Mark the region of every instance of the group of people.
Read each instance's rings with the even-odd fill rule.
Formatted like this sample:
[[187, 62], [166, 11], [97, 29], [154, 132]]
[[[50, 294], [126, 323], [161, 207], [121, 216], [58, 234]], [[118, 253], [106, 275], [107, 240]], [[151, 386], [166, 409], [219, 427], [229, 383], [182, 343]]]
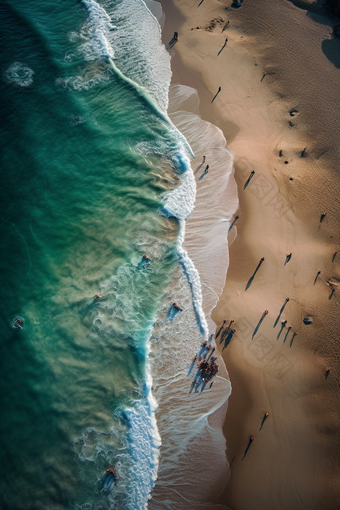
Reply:
[[213, 354], [216, 349], [211, 346], [213, 335], [211, 335], [208, 341], [203, 342], [199, 351], [192, 361], [191, 365], [189, 369], [188, 377], [196, 364], [197, 368], [194, 379], [191, 385], [190, 394], [194, 389], [195, 393], [204, 391], [206, 384], [210, 382], [210, 389], [213, 384], [212, 378], [218, 373], [219, 368], [216, 362], [217, 357], [214, 357]]
[[233, 336], [236, 331], [236, 329], [231, 329], [231, 326], [235, 319], [231, 319], [229, 323], [225, 328], [225, 326], [227, 322], [228, 321], [224, 320], [222, 325], [216, 334], [215, 341], [221, 334], [220, 342], [220, 346], [224, 341], [224, 347], [223, 345], [222, 351], [228, 346]]

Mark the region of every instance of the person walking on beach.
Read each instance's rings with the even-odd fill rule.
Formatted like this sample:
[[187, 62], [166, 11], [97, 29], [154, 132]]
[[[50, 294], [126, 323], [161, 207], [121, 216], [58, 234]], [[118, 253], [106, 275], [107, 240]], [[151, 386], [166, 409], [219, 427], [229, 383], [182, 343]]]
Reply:
[[293, 343], [295, 336], [299, 335], [298, 334], [297, 331], [295, 331], [292, 336], [291, 343], [290, 341], [290, 346], [291, 348]]
[[264, 319], [268, 313], [268, 310], [265, 310], [262, 314], [262, 315], [257, 325], [254, 330], [252, 335], [252, 339], [253, 339], [258, 330]]
[[285, 307], [289, 301], [289, 298], [286, 298], [285, 301], [282, 306], [276, 319], [273, 327], [275, 328], [277, 324], [280, 319], [282, 313], [285, 308]]
[[219, 51], [217, 55], [218, 57], [220, 54], [223, 50], [227, 44], [228, 40], [228, 37], [227, 39], [226, 37], [225, 42]]
[[199, 181], [208, 173], [209, 169], [209, 165], [207, 165], [204, 171], [201, 176], [200, 175]]
[[211, 102], [212, 103], [213, 103], [217, 96], [220, 92], [221, 91], [221, 87], [219, 87], [217, 92], [213, 98]]
[[230, 23], [229, 19], [224, 26], [222, 30], [222, 34], [223, 32], [223, 31], [227, 29]]
[[314, 285], [315, 285], [318, 278], [321, 273], [320, 269], [317, 273], [314, 281]]
[[259, 431], [261, 431], [262, 427], [263, 427], [264, 423], [268, 417], [269, 415], [269, 414], [267, 411], [264, 415], [264, 417], [263, 417]]
[[254, 440], [254, 438], [252, 435], [249, 440], [249, 442], [243, 456], [241, 460], [242, 460], [242, 462], [245, 457], [250, 447], [250, 446]]
[[283, 265], [286, 265], [290, 260], [292, 256], [292, 253], [288, 254], [286, 257], [285, 264]]
[[230, 232], [230, 231], [236, 222], [239, 218], [238, 214], [234, 219], [229, 227], [228, 232]]
[[244, 185], [244, 189], [243, 187], [244, 191], [248, 185], [250, 181], [253, 177], [255, 173], [255, 171], [252, 171], [249, 176], [247, 180]]

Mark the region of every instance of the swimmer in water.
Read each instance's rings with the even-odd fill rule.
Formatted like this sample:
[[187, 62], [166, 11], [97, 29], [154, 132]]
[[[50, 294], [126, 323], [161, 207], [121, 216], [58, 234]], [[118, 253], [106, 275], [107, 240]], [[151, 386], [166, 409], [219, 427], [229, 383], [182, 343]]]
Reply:
[[182, 309], [175, 303], [173, 303], [172, 306], [176, 309], [180, 311], [182, 311]]
[[18, 318], [15, 319], [13, 325], [14, 323], [14, 327], [21, 329], [23, 329], [23, 323], [22, 319], [18, 317]]

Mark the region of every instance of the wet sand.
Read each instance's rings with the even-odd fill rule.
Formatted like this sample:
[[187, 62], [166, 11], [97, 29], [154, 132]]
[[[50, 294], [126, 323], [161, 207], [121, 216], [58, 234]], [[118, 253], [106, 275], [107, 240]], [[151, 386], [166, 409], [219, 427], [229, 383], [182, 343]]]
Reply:
[[[339, 222], [339, 154], [340, 120], [337, 109], [340, 102], [340, 39], [333, 37], [333, 26], [340, 20], [307, 1], [270, 0], [244, 1], [240, 9], [233, 9], [230, 2], [204, 0], [199, 7], [190, 0], [164, 0], [162, 4], [165, 14], [164, 41], [170, 40], [175, 30], [180, 34], [172, 52], [173, 82], [191, 86], [199, 90], [201, 117], [222, 128], [230, 149], [235, 152], [235, 172], [240, 202], [237, 225], [237, 237], [230, 247], [230, 264], [225, 288], [213, 316], [218, 327], [224, 319], [234, 318], [236, 333], [223, 354], [233, 387], [224, 429], [227, 442], [227, 457], [232, 464], [230, 481], [218, 501], [234, 510], [337, 509], [339, 505], [339, 423], [340, 371], [338, 362], [340, 255]], [[266, 257], [247, 289], [247, 284], [262, 257]], [[289, 299], [275, 328], [274, 323], [286, 298]], [[265, 310], [267, 314], [253, 337], [254, 330]], [[252, 171], [256, 172], [244, 191], [244, 184]], [[242, 459], [250, 437], [254, 437], [246, 456]], [[261, 422], [266, 411], [269, 415], [259, 432]], [[302, 322], [306, 316], [313, 320], [308, 326]], [[285, 264], [286, 257], [290, 252], [293, 257]], [[280, 335], [281, 320], [286, 320]], [[221, 91], [211, 103], [220, 86]], [[230, 25], [222, 32], [229, 19]]]

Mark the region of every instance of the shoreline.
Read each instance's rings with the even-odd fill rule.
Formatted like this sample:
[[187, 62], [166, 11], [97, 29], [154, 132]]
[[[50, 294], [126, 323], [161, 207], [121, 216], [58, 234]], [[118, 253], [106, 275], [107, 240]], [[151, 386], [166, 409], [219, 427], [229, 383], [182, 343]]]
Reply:
[[[340, 373], [334, 363], [339, 322], [335, 320], [339, 269], [331, 260], [339, 245], [339, 236], [334, 235], [338, 224], [336, 216], [338, 206], [337, 191], [339, 179], [335, 169], [339, 154], [334, 148], [340, 123], [332, 116], [332, 123], [326, 118], [339, 94], [331, 86], [339, 71], [329, 65], [332, 59], [317, 51], [317, 64], [331, 77], [329, 86], [321, 85], [322, 75], [312, 78], [312, 96], [305, 96], [306, 84], [311, 73], [308, 58], [311, 50], [308, 44], [313, 33], [315, 49], [330, 32], [331, 22], [325, 23], [325, 12], [306, 12], [309, 2], [303, 2], [303, 8], [283, 0], [275, 5], [266, 0], [256, 6], [245, 4], [237, 11], [216, 1], [197, 8], [188, 1], [174, 1], [162, 6], [166, 16], [162, 41], [170, 40], [175, 30], [179, 32], [179, 39], [173, 51], [171, 65], [173, 73], [172, 83], [179, 83], [197, 88], [200, 99], [200, 117], [222, 128], [228, 145], [236, 154], [235, 166], [240, 198], [239, 219], [236, 224], [238, 235], [230, 248], [230, 264], [226, 286], [213, 315], [216, 325], [234, 316], [236, 332], [234, 339], [223, 353], [233, 388], [224, 429], [227, 442], [227, 458], [232, 465], [230, 482], [218, 502], [230, 506], [233, 510], [303, 508], [317, 508], [321, 501], [331, 510], [337, 506], [339, 470], [335, 465], [338, 434], [338, 404], [330, 414], [327, 410], [334, 406]], [[288, 322], [278, 339], [279, 326], [272, 326], [286, 297], [290, 300], [281, 316]], [[252, 342], [251, 335], [265, 308], [270, 311]], [[244, 288], [262, 256], [266, 258], [248, 290]], [[292, 60], [291, 46], [305, 47], [297, 63]], [[255, 440], [245, 462], [240, 461], [251, 434]], [[327, 126], [326, 136], [312, 123], [317, 113], [322, 127]], [[241, 189], [251, 171], [255, 171], [255, 177], [246, 190]], [[177, 6], [186, 21], [176, 26]], [[314, 322], [308, 329], [301, 320], [310, 315]], [[316, 106], [313, 100], [318, 89], [324, 96]], [[270, 415], [260, 433], [259, 428], [265, 411]], [[212, 106], [211, 100], [220, 84], [223, 89]], [[275, 56], [275, 48], [282, 50], [287, 60]], [[228, 41], [218, 60], [217, 56], [227, 36]], [[313, 282], [317, 271], [321, 271], [316, 288]], [[291, 252], [292, 260], [285, 266], [285, 256]], [[231, 25], [222, 33], [221, 29], [228, 19]], [[325, 221], [320, 223], [321, 214], [327, 214]], [[212, 20], [223, 19], [212, 27]], [[300, 38], [294, 35], [298, 25]], [[323, 376], [330, 369], [330, 379]]]

